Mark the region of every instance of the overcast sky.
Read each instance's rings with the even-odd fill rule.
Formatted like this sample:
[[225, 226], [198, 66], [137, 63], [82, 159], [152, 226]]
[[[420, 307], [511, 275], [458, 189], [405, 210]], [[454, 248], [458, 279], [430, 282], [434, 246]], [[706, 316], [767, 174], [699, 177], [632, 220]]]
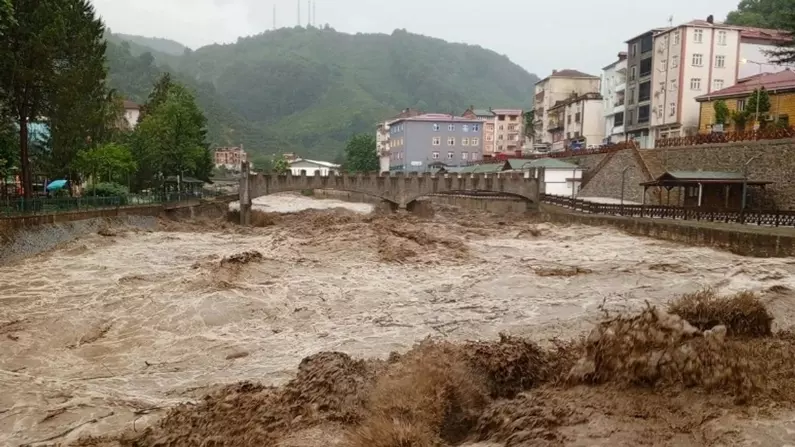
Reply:
[[[638, 0], [408, 0], [391, 1], [358, 0], [316, 0], [317, 24], [327, 23], [341, 32], [378, 32], [389, 33], [398, 28], [451, 41], [476, 44], [508, 56], [511, 60], [543, 78], [554, 69], [571, 68], [597, 74], [602, 67], [612, 62], [617, 52], [626, 49], [624, 41], [652, 27], [666, 25], [671, 15], [675, 24], [714, 15], [716, 20], [723, 20], [728, 12], [734, 9], [739, 0], [670, 0], [653, 2]], [[99, 13], [114, 32], [171, 38], [193, 48], [216, 42], [233, 42], [240, 36], [257, 34], [272, 27], [274, 4], [276, 8], [277, 27], [294, 26], [297, 22], [297, 0], [93, 0]], [[307, 0], [301, 0], [302, 23], [306, 24]]]

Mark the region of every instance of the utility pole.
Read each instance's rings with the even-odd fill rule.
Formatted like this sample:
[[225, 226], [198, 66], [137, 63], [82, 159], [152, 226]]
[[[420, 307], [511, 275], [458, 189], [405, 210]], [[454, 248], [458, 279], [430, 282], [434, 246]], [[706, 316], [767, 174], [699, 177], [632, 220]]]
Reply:
[[272, 18], [273, 20], [273, 30], [276, 30], [276, 7], [274, 3], [273, 10]]
[[300, 28], [301, 24], [301, 13], [300, 4], [301, 0], [297, 0], [297, 24]]
[[307, 18], [308, 22], [307, 26], [308, 28], [311, 27], [312, 23], [311, 8], [311, 0], [307, 0]]

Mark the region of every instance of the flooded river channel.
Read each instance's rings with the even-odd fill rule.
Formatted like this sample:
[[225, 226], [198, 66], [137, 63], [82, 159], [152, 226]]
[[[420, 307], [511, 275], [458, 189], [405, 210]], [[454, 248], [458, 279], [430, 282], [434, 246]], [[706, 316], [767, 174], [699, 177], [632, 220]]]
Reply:
[[[79, 436], [109, 434], [147, 426], [178, 404], [195, 400], [216, 387], [247, 379], [277, 386], [293, 377], [300, 359], [320, 351], [341, 351], [356, 357], [387, 357], [391, 351], [405, 351], [427, 336], [457, 340], [492, 339], [503, 333], [522, 335], [543, 342], [553, 337], [572, 338], [587, 331], [602, 311], [632, 311], [710, 286], [723, 293], [795, 289], [795, 261], [788, 259], [749, 259], [723, 252], [634, 237], [607, 228], [553, 225], [470, 215], [460, 219], [442, 210], [432, 220], [396, 219], [380, 222], [362, 217], [371, 207], [286, 195], [259, 199], [259, 208], [271, 212], [294, 212], [312, 206], [325, 209], [278, 220], [263, 228], [241, 229], [231, 225], [165, 223], [157, 230], [120, 229], [104, 235], [91, 234], [57, 248], [0, 267], [0, 445], [75, 441]], [[794, 324], [795, 306], [769, 298], [779, 329]], [[258, 262], [223, 262], [242, 252], [261, 252]], [[570, 275], [541, 274], [557, 269], [575, 272]]]

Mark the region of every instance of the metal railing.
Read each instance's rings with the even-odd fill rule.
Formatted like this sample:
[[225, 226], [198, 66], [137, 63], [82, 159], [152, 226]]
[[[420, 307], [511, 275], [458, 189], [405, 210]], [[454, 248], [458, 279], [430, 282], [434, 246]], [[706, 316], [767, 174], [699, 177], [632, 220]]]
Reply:
[[154, 205], [163, 205], [196, 202], [200, 200], [224, 195], [224, 191], [210, 190], [198, 192], [165, 193], [153, 194], [132, 194], [124, 196], [113, 196], [109, 197], [97, 196], [69, 197], [37, 197], [26, 199], [20, 197], [0, 199], [0, 218], [17, 216], [55, 214], [62, 213]]
[[655, 205], [636, 205], [596, 203], [570, 197], [544, 194], [540, 197], [542, 202], [567, 208], [576, 211], [591, 214], [598, 214], [631, 217], [668, 219], [713, 222], [747, 224], [753, 224], [763, 226], [776, 226], [795, 227], [795, 211], [787, 210], [755, 210], [747, 209], [743, 211], [727, 210], [706, 210], [682, 207]]

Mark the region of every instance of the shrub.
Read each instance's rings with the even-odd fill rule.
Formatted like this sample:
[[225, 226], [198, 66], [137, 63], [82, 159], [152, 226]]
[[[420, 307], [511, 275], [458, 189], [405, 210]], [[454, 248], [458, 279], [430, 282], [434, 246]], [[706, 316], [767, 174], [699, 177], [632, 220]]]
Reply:
[[127, 205], [129, 192], [126, 186], [114, 183], [98, 183], [88, 187], [83, 191], [82, 196], [85, 199], [89, 199], [93, 197], [100, 197], [105, 198], [116, 197], [120, 199], [118, 205]]

